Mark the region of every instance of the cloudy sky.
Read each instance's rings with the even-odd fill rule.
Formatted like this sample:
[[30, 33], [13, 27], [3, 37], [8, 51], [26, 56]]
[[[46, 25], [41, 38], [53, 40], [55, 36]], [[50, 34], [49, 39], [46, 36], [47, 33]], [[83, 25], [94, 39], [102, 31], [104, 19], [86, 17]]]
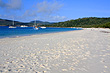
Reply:
[[25, 22], [29, 22], [36, 19], [37, 20], [47, 21], [54, 22], [65, 21], [67, 20], [80, 18], [87, 17], [110, 17], [110, 0], [0, 0], [0, 18], [7, 19], [15, 19], [17, 21]]

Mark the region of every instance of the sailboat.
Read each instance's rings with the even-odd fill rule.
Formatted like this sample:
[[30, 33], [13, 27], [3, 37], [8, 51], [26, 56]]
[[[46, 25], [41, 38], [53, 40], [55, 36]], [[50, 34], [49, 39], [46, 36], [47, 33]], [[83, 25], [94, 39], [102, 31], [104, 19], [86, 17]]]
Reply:
[[36, 19], [33, 27], [35, 29], [33, 30], [38, 30], [39, 29], [36, 25]]
[[11, 26], [8, 27], [11, 28], [16, 28], [16, 26], [14, 26], [14, 19]]
[[44, 28], [47, 28], [43, 26], [39, 28], [46, 29]]
[[27, 27], [29, 27], [25, 25], [21, 25], [20, 27], [24, 27], [22, 28]]

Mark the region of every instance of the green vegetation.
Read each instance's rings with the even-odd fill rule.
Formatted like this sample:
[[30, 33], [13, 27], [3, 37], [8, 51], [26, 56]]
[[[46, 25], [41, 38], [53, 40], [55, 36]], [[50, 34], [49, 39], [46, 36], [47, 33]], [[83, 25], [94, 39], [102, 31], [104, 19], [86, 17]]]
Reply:
[[[0, 26], [7, 26], [12, 25], [12, 22], [14, 21], [11, 20], [4, 19], [0, 19]], [[22, 22], [15, 21], [14, 20], [15, 26], [18, 26], [22, 24]]]
[[[0, 26], [8, 26], [12, 25], [13, 20], [1, 19], [0, 20]], [[14, 25], [17, 26], [25, 25], [28, 26], [33, 26], [35, 22], [36, 21], [32, 21], [27, 23], [16, 21], [14, 21]], [[40, 25], [38, 26], [43, 25], [49, 25], [53, 23], [48, 22], [38, 21], [37, 19], [36, 24]]]
[[110, 22], [106, 23], [103, 25], [101, 26], [105, 28], [110, 28]]
[[[80, 18], [75, 20], [71, 20], [63, 22], [55, 23], [51, 25], [46, 25], [44, 26], [51, 27], [79, 27], [88, 28], [95, 27], [95, 28], [99, 27], [110, 28], [110, 18], [100, 18], [94, 17], [90, 17], [88, 18]], [[108, 24], [108, 22], [109, 22], [109, 23]]]
[[[99, 27], [106, 28], [110, 28], [110, 18], [100, 18], [94, 17], [90, 17], [88, 18], [81, 18], [74, 20], [70, 20], [63, 22], [56, 23], [44, 22], [40, 21], [36, 21], [36, 24], [38, 24], [38, 26], [54, 27], [76, 27], [89, 28], [93, 27], [98, 28]], [[7, 26], [12, 25], [13, 20], [12, 22], [12, 20], [0, 19], [0, 26]], [[15, 26], [19, 26], [24, 25], [29, 26], [33, 26], [34, 22], [35, 21], [28, 22], [30, 23], [26, 23], [15, 21], [13, 22], [15, 22]]]

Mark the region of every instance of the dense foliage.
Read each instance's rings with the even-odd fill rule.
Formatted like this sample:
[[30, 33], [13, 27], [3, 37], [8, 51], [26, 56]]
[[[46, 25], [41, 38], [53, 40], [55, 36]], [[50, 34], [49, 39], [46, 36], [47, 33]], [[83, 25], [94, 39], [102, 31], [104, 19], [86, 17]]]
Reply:
[[[13, 20], [1, 19], [0, 20], [0, 26], [8, 26], [12, 25]], [[17, 26], [25, 25], [28, 26], [33, 26], [35, 22], [36, 21], [32, 21], [27, 23], [16, 21], [14, 21], [14, 25]], [[40, 21], [37, 20], [36, 22], [36, 26], [37, 24], [42, 25], [47, 25], [48, 23], [48, 25], [53, 23]]]
[[110, 22], [106, 23], [101, 27], [107, 28], [110, 28]]
[[[54, 27], [78, 27], [89, 28], [94, 27], [98, 28], [96, 27], [110, 28], [110, 18], [100, 18], [94, 17], [91, 17], [87, 18], [81, 18], [74, 20], [70, 20], [63, 22], [56, 23], [44, 22], [40, 21], [36, 21], [36, 24], [38, 24], [38, 26]], [[13, 20], [12, 22], [12, 20], [0, 19], [0, 26], [7, 26], [12, 25]], [[17, 21], [13, 21], [15, 22], [15, 26], [19, 26], [24, 25], [29, 26], [33, 26], [35, 21], [32, 21], [28, 23], [19, 22]]]
[[[49, 27], [85, 27], [86, 29], [87, 27], [105, 27], [106, 28], [106, 26], [109, 27], [108, 24], [105, 23], [107, 23], [110, 22], [110, 18], [97, 18], [98, 17], [80, 18], [75, 20], [69, 20], [69, 21], [65, 21], [65, 22], [59, 22], [59, 23], [55, 23], [51, 25], [45, 25]], [[106, 25], [105, 24], [106, 24]]]
[[[12, 20], [3, 19], [0, 19], [0, 26], [7, 26], [12, 25], [13, 20], [12, 22]], [[17, 25], [21, 25], [23, 23], [21, 22], [15, 21], [14, 20], [15, 26]]]

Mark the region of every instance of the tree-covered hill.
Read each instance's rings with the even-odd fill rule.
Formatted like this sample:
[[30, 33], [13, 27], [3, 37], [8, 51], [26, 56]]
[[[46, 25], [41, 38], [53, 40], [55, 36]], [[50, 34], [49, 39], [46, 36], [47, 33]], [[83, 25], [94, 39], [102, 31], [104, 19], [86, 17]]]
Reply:
[[[12, 25], [12, 22], [14, 21], [10, 20], [4, 19], [0, 19], [0, 26], [7, 26]], [[14, 20], [15, 26], [20, 25], [23, 23], [21, 22], [15, 21]]]
[[51, 25], [47, 25], [45, 26], [54, 27], [103, 27], [103, 25], [109, 22], [110, 22], [110, 18], [100, 18], [94, 17], [90, 17], [88, 18], [80, 18], [75, 20], [71, 20], [63, 22], [55, 23]]
[[35, 23], [36, 21], [36, 24], [44, 25], [51, 24], [50, 22], [46, 22], [38, 20], [34, 21], [29, 22], [31, 23]]
[[[12, 25], [13, 20], [1, 19], [0, 20], [0, 26], [8, 26]], [[14, 25], [17, 26], [25, 25], [28, 26], [33, 26], [35, 22], [36, 21], [27, 22], [27, 23], [16, 21], [14, 21]], [[49, 25], [53, 23], [49, 22], [45, 22], [37, 20], [36, 23], [37, 24], [39, 24], [39, 26], [42, 25]]]
[[[69, 20], [64, 22], [53, 23], [40, 21], [38, 21], [37, 19], [36, 24], [38, 24], [38, 26], [54, 27], [85, 27], [83, 28], [92, 27], [99, 27], [110, 28], [110, 18], [101, 18], [93, 17], [89, 17], [87, 18], [81, 18], [73, 20]], [[0, 26], [7, 26], [12, 25], [13, 20], [12, 22], [12, 20], [3, 19], [0, 19]], [[33, 26], [35, 21], [33, 21], [26, 23], [21, 22], [17, 21], [15, 21], [14, 20], [15, 26], [19, 26], [24, 25], [29, 26]]]

